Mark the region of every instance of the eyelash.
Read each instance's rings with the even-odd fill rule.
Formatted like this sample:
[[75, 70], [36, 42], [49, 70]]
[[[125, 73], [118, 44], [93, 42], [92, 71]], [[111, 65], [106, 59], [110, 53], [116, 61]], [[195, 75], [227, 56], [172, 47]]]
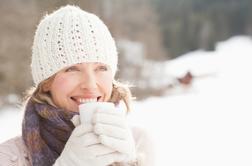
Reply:
[[[99, 66], [94, 70], [99, 71], [108, 71], [108, 67], [106, 66]], [[65, 72], [67, 72], [78, 71], [79, 69], [75, 67], [70, 67], [66, 69]]]
[[66, 69], [65, 72], [77, 71], [78, 69], [75, 67], [70, 67]]
[[108, 69], [108, 67], [106, 66], [98, 66], [97, 68], [98, 70], [107, 71]]

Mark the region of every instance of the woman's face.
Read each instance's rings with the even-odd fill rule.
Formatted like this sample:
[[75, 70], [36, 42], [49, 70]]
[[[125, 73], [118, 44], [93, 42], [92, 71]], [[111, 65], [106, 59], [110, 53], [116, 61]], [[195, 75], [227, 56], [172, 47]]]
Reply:
[[58, 72], [53, 80], [50, 85], [49, 90], [52, 96], [54, 102], [58, 107], [69, 111], [78, 112], [78, 104], [83, 103], [90, 101], [109, 101], [112, 91], [112, 82], [113, 78], [111, 70], [107, 65], [100, 63], [81, 63], [65, 68]]

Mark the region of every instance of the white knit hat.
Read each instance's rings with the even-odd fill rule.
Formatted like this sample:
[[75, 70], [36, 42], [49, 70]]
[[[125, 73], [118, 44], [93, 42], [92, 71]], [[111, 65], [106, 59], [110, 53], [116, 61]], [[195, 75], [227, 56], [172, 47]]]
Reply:
[[108, 65], [111, 69], [114, 77], [117, 69], [118, 57], [115, 43], [106, 25], [95, 15], [82, 10], [79, 7], [67, 5], [44, 17], [38, 26], [35, 35], [32, 50], [32, 59], [31, 66], [34, 83], [37, 85], [42, 81], [48, 78], [65, 67], [75, 64], [85, 62], [100, 62]]

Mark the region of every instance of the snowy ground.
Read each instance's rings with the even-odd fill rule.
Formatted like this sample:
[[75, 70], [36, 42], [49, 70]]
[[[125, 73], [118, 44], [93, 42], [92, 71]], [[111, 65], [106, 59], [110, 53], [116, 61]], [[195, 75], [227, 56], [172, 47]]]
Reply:
[[[187, 88], [179, 87], [175, 88], [172, 92], [167, 92], [167, 96], [149, 98], [140, 102], [134, 102], [134, 112], [130, 113], [129, 117], [129, 121], [134, 124], [139, 125], [148, 130], [153, 138], [156, 151], [156, 166], [168, 165], [173, 166], [183, 166], [187, 165], [198, 166], [228, 166], [232, 165], [243, 166], [252, 166], [252, 105], [251, 101], [252, 95], [252, 40], [246, 37], [235, 37], [216, 45], [216, 51], [212, 52], [197, 51], [189, 53], [181, 57], [166, 63], [167, 67], [165, 72], [175, 76], [183, 75], [189, 69], [196, 77], [191, 87]], [[0, 111], [0, 142], [1, 142], [19, 133], [22, 113], [14, 109], [6, 108]]]
[[21, 112], [18, 108], [12, 107], [5, 107], [0, 110], [0, 143], [4, 141], [17, 135], [20, 135], [21, 131], [22, 115], [22, 110]]

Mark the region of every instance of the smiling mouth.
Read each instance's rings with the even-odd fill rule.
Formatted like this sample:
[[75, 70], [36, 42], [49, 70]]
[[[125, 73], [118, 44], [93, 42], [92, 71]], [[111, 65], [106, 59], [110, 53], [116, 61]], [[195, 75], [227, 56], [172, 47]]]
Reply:
[[99, 96], [95, 98], [85, 98], [75, 97], [71, 97], [72, 100], [79, 105], [82, 104], [90, 102], [96, 102], [100, 101], [101, 97], [102, 96]]

